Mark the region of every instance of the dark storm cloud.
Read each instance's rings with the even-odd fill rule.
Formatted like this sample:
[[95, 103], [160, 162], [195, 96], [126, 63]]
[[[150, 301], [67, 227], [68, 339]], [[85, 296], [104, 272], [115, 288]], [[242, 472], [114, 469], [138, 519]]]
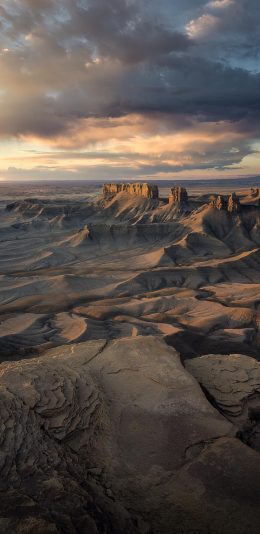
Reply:
[[128, 0], [2, 0], [0, 7], [1, 48], [0, 111], [0, 134], [4, 137], [34, 135], [40, 137], [51, 138], [71, 130], [73, 124], [87, 117], [118, 117], [131, 113], [169, 115], [180, 128], [190, 121], [232, 121], [236, 123], [238, 131], [244, 129], [248, 136], [256, 137], [258, 128], [257, 121], [260, 111], [260, 76], [258, 67], [260, 12], [257, 0], [220, 1], [165, 0], [161, 2]]
[[45, 136], [53, 135], [69, 126], [72, 120], [93, 115], [116, 115], [127, 112], [128, 104], [128, 94], [142, 70], [150, 69], [155, 58], [189, 49], [192, 45], [191, 39], [155, 16], [149, 16], [147, 12], [140, 10], [138, 2], [129, 0], [115, 0], [75, 1], [65, 0], [61, 2], [21, 0], [17, 2], [11, 1], [1, 3], [0, 22], [3, 30], [0, 39], [2, 49], [1, 56], [1, 99], [4, 104], [0, 113], [2, 134], [23, 134], [33, 133]]
[[129, 109], [141, 111], [160, 111], [178, 114], [196, 116], [200, 120], [208, 120], [212, 121], [223, 120], [240, 120], [244, 118], [253, 119], [260, 111], [260, 101], [259, 97], [260, 85], [260, 74], [254, 74], [240, 68], [227, 66], [221, 63], [195, 57], [184, 56], [176, 58], [164, 58], [157, 62], [157, 69], [136, 72], [136, 85], [132, 86], [132, 90], [129, 100], [123, 99], [123, 105]]
[[185, 50], [191, 46], [191, 40], [182, 33], [169, 28], [162, 22], [141, 12], [139, 7], [140, 3], [118, 0], [111, 0], [107, 3], [103, 0], [91, 0], [81, 4], [73, 3], [69, 5], [70, 18], [63, 28], [64, 35], [74, 37], [76, 33], [78, 37], [90, 41], [95, 48], [97, 53], [104, 57], [116, 58], [128, 63], [133, 63], [152, 59], [163, 54], [168, 54], [174, 51]]

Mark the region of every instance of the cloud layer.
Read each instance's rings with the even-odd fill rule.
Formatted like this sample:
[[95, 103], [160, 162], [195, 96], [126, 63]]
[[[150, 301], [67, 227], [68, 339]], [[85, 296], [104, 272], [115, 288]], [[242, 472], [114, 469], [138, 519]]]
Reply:
[[[103, 168], [110, 168], [110, 174], [119, 174], [157, 176], [185, 171], [189, 172], [198, 170], [248, 173], [257, 171], [251, 168], [250, 160], [257, 161], [257, 142], [260, 136], [259, 127], [260, 105], [259, 38], [260, 14], [257, 0], [216, 0], [208, 2], [197, 0], [163, 0], [159, 3], [154, 0], [8, 0], [1, 0], [0, 7], [0, 135], [5, 154], [1, 162], [1, 176], [12, 176], [14, 166], [22, 175], [45, 172], [70, 173], [103, 178]], [[27, 147], [34, 147], [34, 157]]]

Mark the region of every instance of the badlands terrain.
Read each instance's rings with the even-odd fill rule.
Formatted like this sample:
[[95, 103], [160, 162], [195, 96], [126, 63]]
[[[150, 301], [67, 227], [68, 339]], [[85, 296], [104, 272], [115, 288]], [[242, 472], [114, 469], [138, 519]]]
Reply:
[[260, 330], [260, 224], [259, 189], [253, 188], [222, 196], [206, 190], [191, 194], [177, 188], [160, 198], [154, 189], [106, 188], [98, 194], [16, 196], [0, 200], [0, 370], [1, 374], [0, 433], [0, 533], [58, 534], [137, 533], [144, 534], [251, 534], [260, 530]]

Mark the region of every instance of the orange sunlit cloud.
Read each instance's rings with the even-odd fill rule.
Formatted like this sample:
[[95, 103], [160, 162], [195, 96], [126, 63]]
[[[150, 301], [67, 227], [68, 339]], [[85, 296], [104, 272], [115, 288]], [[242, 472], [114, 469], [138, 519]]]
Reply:
[[253, 9], [249, 14], [244, 2], [240, 2], [240, 19], [236, 17], [238, 3], [231, 0], [220, 0], [197, 3], [187, 0], [185, 10], [181, 4], [174, 10], [168, 0], [159, 3], [151, 0], [148, 11], [142, 2], [91, 0], [34, 2], [30, 0], [2, 0], [0, 15], [0, 178], [47, 178], [49, 173], [52, 178], [69, 178], [72, 172], [80, 178], [157, 178], [185, 173], [187, 177], [199, 176], [258, 174], [260, 165], [259, 149], [256, 144], [260, 137], [259, 126], [259, 102], [260, 80], [257, 42], [258, 36], [258, 15]]

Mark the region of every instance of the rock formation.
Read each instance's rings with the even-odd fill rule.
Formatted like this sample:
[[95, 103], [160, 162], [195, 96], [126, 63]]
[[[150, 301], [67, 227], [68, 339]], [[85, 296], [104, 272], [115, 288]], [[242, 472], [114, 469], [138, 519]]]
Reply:
[[[136, 532], [129, 515], [123, 507], [115, 503], [105, 486], [100, 484], [98, 474], [102, 472], [102, 459], [99, 458], [98, 470], [96, 455], [102, 428], [106, 423], [106, 415], [102, 396], [89, 374], [87, 367], [80, 368], [71, 359], [72, 366], [60, 356], [56, 358], [49, 358], [22, 362], [18, 365], [11, 364], [2, 369], [1, 387], [0, 430], [1, 450], [0, 471], [1, 475], [0, 488], [1, 495], [0, 514], [0, 533], [57, 534], [62, 531], [74, 533], [85, 532], [93, 533], [104, 532], [112, 533]], [[85, 355], [90, 359], [102, 350], [104, 342], [98, 341], [88, 345]]]
[[[241, 196], [242, 212], [231, 216], [220, 197], [219, 209], [209, 208], [210, 195], [192, 195], [187, 209], [180, 191], [176, 193], [176, 204], [138, 196], [132, 184], [133, 195], [121, 193], [103, 198], [92, 196], [66, 200], [50, 196], [46, 199], [16, 200], [8, 210], [1, 209], [0, 272], [0, 357], [1, 367], [0, 414], [0, 534], [171, 534], [244, 534], [260, 532], [259, 402], [259, 363], [251, 358], [259, 358], [260, 247], [259, 210]], [[195, 366], [200, 355], [205, 355], [200, 369], [184, 368], [182, 361]]]
[[238, 213], [240, 210], [240, 201], [238, 197], [235, 193], [233, 193], [229, 196], [228, 201], [227, 209], [229, 213]]
[[131, 195], [135, 195], [140, 196], [147, 198], [153, 199], [157, 199], [159, 195], [158, 190], [158, 185], [153, 185], [146, 183], [112, 183], [108, 184], [103, 184], [103, 196], [106, 198], [115, 195], [120, 192], [125, 192]]
[[169, 203], [173, 203], [186, 204], [188, 201], [188, 196], [186, 188], [180, 186], [176, 186], [172, 188], [171, 189], [171, 193], [169, 196]]
[[[96, 340], [51, 349], [41, 358], [7, 364], [1, 369], [1, 399], [0, 420], [1, 460], [0, 465], [1, 481], [0, 530], [3, 534], [37, 533], [56, 534], [60, 532], [69, 533], [145, 534], [149, 532], [171, 534], [173, 524], [177, 532], [207, 534], [210, 523], [212, 534], [257, 532], [260, 519], [257, 495], [259, 491], [260, 470], [258, 454], [235, 438], [236, 428], [208, 402], [195, 379], [184, 369], [175, 350], [154, 336], [139, 336], [110, 341]], [[239, 528], [231, 530], [236, 521]]]
[[259, 197], [260, 193], [260, 188], [251, 188], [251, 193], [252, 197]]
[[211, 202], [211, 206], [217, 208], [219, 210], [223, 209], [227, 209], [227, 202], [226, 198], [222, 195], [218, 195], [218, 196], [214, 198]]
[[106, 197], [115, 195], [123, 190], [123, 186], [127, 185], [126, 184], [114, 183], [110, 183], [108, 184], [104, 184], [103, 187], [103, 196]]
[[239, 212], [241, 207], [239, 198], [235, 193], [231, 193], [227, 199], [225, 196], [221, 195], [216, 196], [211, 202], [210, 205], [215, 208], [219, 210], [224, 210], [229, 212], [230, 213], [237, 213]]
[[238, 427], [247, 442], [254, 448], [260, 451], [260, 363], [254, 359], [241, 354], [219, 355], [211, 354], [193, 359], [186, 362], [186, 367], [201, 384], [220, 411], [234, 424]]

